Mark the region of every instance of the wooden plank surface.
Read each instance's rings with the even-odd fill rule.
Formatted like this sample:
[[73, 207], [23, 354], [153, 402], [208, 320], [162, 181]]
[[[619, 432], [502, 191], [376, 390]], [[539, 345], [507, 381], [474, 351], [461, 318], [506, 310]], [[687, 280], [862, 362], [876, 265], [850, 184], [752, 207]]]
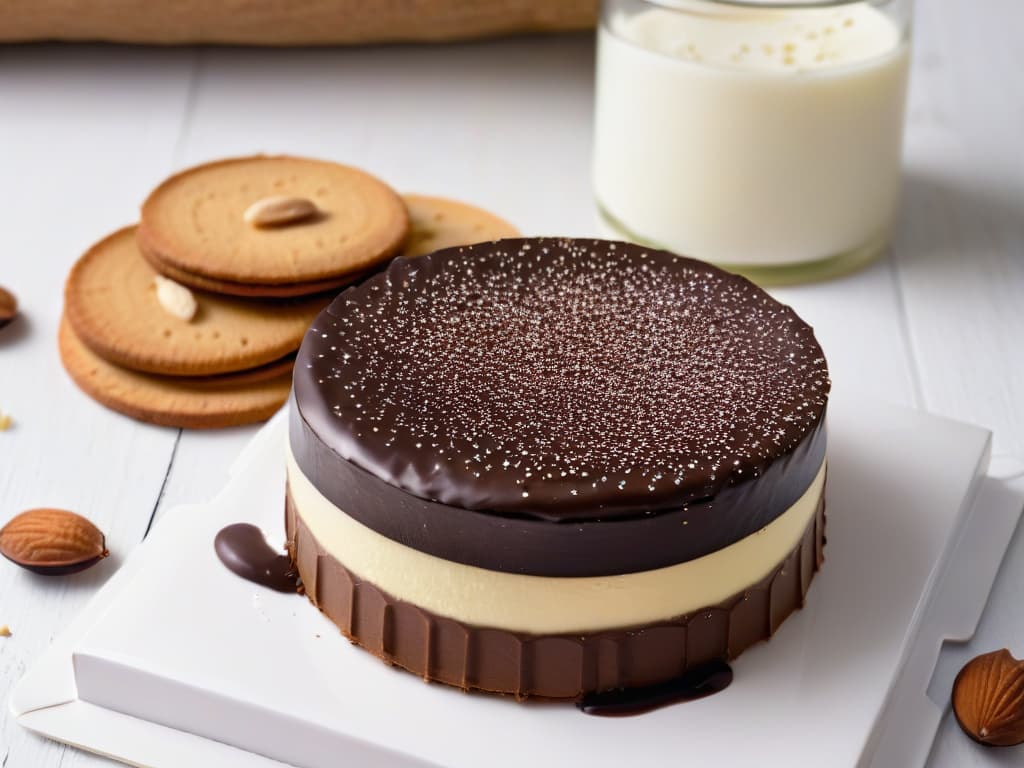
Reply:
[[[925, 409], [985, 426], [994, 431], [993, 452], [1002, 467], [1024, 469], [1024, 199], [1024, 51], [1016, 40], [1024, 21], [1024, 6], [1014, 0], [993, 0], [982, 7], [967, 0], [956, 0], [919, 7], [906, 147], [906, 206], [894, 249], [908, 335], [921, 391], [921, 404]], [[1008, 646], [1018, 658], [1024, 655], [1024, 613], [1019, 596], [1024, 577], [1024, 528], [1017, 529], [976, 635], [968, 645], [950, 645], [939, 666], [949, 680], [962, 663], [977, 654]], [[930, 755], [930, 768], [986, 768], [1024, 764], [1024, 748], [988, 750], [965, 738], [948, 711]]]
[[[10, 624], [15, 636], [0, 641], [0, 698], [142, 537], [154, 516], [216, 492], [252, 428], [208, 434], [145, 427], [104, 411], [78, 393], [60, 370], [54, 342], [63, 277], [78, 252], [107, 232], [132, 220], [144, 193], [170, 170], [207, 159], [258, 151], [303, 153], [353, 163], [380, 175], [402, 190], [449, 195], [492, 207], [531, 234], [590, 234], [596, 231], [589, 184], [592, 46], [588, 37], [450, 46], [278, 51], [37, 46], [0, 48], [0, 282], [19, 293], [27, 318], [6, 332], [0, 345], [0, 409], [13, 413], [16, 428], [0, 435], [0, 522], [29, 505], [66, 505], [90, 515], [107, 531], [114, 557], [93, 571], [54, 583], [0, 566], [0, 624]], [[1016, 40], [1024, 10], [1012, 0], [991, 0], [982, 11], [969, 0], [920, 7], [907, 142], [907, 200], [891, 256], [862, 273], [834, 283], [775, 291], [813, 323], [829, 355], [835, 386], [981, 423], [996, 430], [996, 451], [1024, 457], [1024, 306], [1024, 152], [1018, 147], [1024, 122], [1023, 56]], [[1024, 573], [1024, 540], [1018, 536], [984, 621], [978, 651], [1005, 644], [1024, 654], [1024, 618], [1016, 592]], [[18, 727], [0, 708], [0, 767], [96, 766], [108, 762], [34, 737]], [[1006, 758], [972, 748], [947, 722], [931, 764], [936, 768], [1001, 765]]]
[[[55, 343], [64, 276], [78, 254], [101, 235], [132, 220], [141, 195], [175, 165], [174, 152], [184, 117], [192, 51], [133, 51], [131, 64], [103, 49], [25, 48], [0, 49], [0, 278], [20, 299], [24, 315], [4, 332], [0, 352], [0, 408], [14, 417], [13, 428], [0, 434], [0, 522], [22, 509], [39, 506], [67, 507], [91, 517], [106, 534], [111, 558], [83, 574], [55, 579], [33, 575], [13, 567], [0, 567], [0, 624], [9, 624], [13, 635], [0, 643], [0, 695], [2, 699], [38, 652], [52, 640], [143, 537], [166, 476], [177, 431], [146, 426], [110, 414], [78, 392], [61, 370]], [[80, 761], [76, 751], [35, 737], [16, 725], [6, 706], [0, 707], [0, 764], [12, 768], [71, 765]]]
[[954, 0], [932, 10], [924, 6], [919, 14], [906, 147], [907, 204], [895, 249], [908, 326], [922, 385], [924, 408], [983, 425], [995, 431], [994, 451], [1024, 458], [1024, 304], [1020, 297], [1024, 281], [1024, 53], [1015, 38], [1024, 23], [1024, 7], [1014, 0], [991, 0], [983, 9], [968, 0]]

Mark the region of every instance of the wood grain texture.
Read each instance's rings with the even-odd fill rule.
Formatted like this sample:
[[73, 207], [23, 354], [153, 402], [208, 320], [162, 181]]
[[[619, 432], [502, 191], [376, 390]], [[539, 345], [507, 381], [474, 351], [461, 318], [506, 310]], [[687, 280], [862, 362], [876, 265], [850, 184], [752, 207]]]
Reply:
[[[3, 699], [27, 666], [129, 554], [145, 532], [169, 463], [177, 431], [145, 426], [110, 413], [81, 394], [62, 371], [55, 346], [64, 276], [77, 256], [100, 234], [131, 221], [142, 194], [173, 166], [174, 147], [184, 116], [193, 53], [188, 51], [139, 51], [131, 67], [100, 49], [61, 50], [28, 48], [0, 50], [0, 175], [10, 183], [0, 185], [0, 226], [3, 232], [0, 267], [4, 282], [20, 296], [22, 315], [0, 335], [0, 406], [15, 419], [11, 429], [0, 434], [0, 520], [5, 521], [26, 507], [61, 506], [86, 515], [104, 531], [111, 556], [87, 572], [54, 580], [28, 573], [6, 563], [0, 570], [0, 623], [8, 624], [14, 634], [0, 642], [0, 695]], [[43, 741], [15, 725], [5, 705], [0, 708], [0, 763], [12, 768], [77, 763], [76, 751]]]
[[[54, 341], [63, 275], [79, 251], [105, 232], [130, 222], [147, 190], [172, 169], [213, 158], [260, 151], [302, 153], [352, 163], [381, 176], [402, 191], [453, 196], [495, 211], [529, 234], [595, 234], [589, 181], [592, 45], [579, 37], [446, 46], [276, 51], [23, 47], [0, 49], [0, 174], [12, 183], [0, 184], [0, 282], [19, 293], [26, 316], [0, 334], [0, 408], [14, 414], [15, 428], [0, 435], [0, 524], [22, 508], [43, 504], [70, 507], [90, 516], [106, 532], [113, 557], [95, 569], [55, 584], [0, 566], [0, 623], [10, 624], [15, 636], [0, 640], [0, 698], [145, 533], [151, 516], [216, 493], [253, 428], [201, 434], [146, 427], [110, 414], [81, 396], [59, 369]], [[1024, 67], [1017, 31], [1024, 25], [1024, 7], [1013, 0], [992, 0], [982, 9], [968, 0], [919, 5], [908, 126], [906, 203], [891, 255], [864, 272], [829, 284], [775, 290], [813, 323], [830, 360], [836, 387], [979, 422], [996, 430], [996, 451], [1024, 457], [1024, 305], [1024, 155], [1019, 146], [1024, 107], [1018, 74]], [[1024, 533], [1018, 532], [975, 641], [958, 652], [965, 658], [1004, 645], [1024, 654], [1024, 614], [1019, 607], [1019, 586], [1024, 575]], [[0, 709], [0, 761], [7, 768], [108, 765], [107, 761], [33, 737], [14, 724], [4, 707]], [[930, 768], [1019, 764], [1021, 752], [982, 750], [963, 738], [951, 721], [943, 725]]]
[[79, 0], [12, 0], [4, 4], [4, 18], [0, 28], [0, 41], [65, 40], [97, 40], [154, 44], [219, 43], [250, 45], [309, 45], [409, 41], [440, 41], [485, 37], [513, 33], [593, 28], [597, 11], [597, 0], [430, 0], [379, 2], [352, 0], [214, 0], [181, 0], [159, 4], [142, 0], [110, 0], [89, 3], [87, 10]]
[[920, 373], [924, 408], [979, 424], [994, 430], [994, 452], [1024, 457], [1024, 424], [1022, 418], [1024, 387], [1024, 306], [1020, 295], [1024, 280], [1024, 103], [1020, 74], [1024, 71], [1024, 55], [1010, 30], [1024, 24], [1024, 8], [1013, 0], [992, 0], [982, 13], [970, 0], [949, 0], [936, 14], [923, 7], [919, 15], [907, 135], [907, 205], [894, 246], [909, 331]]

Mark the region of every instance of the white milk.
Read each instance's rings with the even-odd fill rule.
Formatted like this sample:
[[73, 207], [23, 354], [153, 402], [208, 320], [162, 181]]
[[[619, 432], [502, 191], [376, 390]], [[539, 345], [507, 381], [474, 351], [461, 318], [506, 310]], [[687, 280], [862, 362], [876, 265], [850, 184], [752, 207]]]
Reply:
[[902, 130], [909, 49], [895, 22], [865, 3], [825, 9], [775, 10], [735, 8], [694, 0], [675, 10], [653, 7], [631, 16], [614, 12], [599, 31], [594, 179], [597, 201], [606, 217], [627, 234], [684, 254], [728, 265], [785, 265], [833, 257], [885, 242], [898, 203]]

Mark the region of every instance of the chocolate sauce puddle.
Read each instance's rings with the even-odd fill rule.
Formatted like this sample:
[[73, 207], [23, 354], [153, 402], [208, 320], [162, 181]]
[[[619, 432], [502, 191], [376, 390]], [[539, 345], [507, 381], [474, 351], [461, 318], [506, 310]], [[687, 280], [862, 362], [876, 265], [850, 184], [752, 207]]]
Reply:
[[260, 585], [282, 592], [297, 592], [297, 574], [288, 555], [276, 551], [267, 543], [262, 532], [256, 526], [245, 523], [236, 523], [221, 529], [215, 537], [214, 546], [218, 558], [231, 571], [242, 578]]
[[729, 686], [733, 679], [732, 669], [725, 661], [716, 660], [687, 671], [681, 676], [667, 682], [649, 686], [609, 691], [586, 695], [577, 703], [577, 707], [586, 714], [599, 716], [616, 717], [639, 715], [671, 704], [699, 699], [720, 692]]

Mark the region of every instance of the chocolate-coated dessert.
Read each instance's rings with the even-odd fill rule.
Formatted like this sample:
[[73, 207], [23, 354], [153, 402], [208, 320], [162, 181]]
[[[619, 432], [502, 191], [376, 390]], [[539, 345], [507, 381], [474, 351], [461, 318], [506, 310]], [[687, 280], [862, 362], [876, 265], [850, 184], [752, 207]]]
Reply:
[[315, 321], [298, 354], [290, 426], [287, 515], [290, 550], [310, 598], [358, 644], [431, 680], [521, 696], [571, 698], [622, 687], [656, 685], [710, 660], [728, 658], [769, 635], [802, 600], [821, 559], [824, 527], [825, 413], [829, 384], [825, 360], [810, 328], [795, 313], [744, 279], [691, 259], [624, 243], [534, 237], [485, 243], [392, 262], [387, 270], [342, 293]]

